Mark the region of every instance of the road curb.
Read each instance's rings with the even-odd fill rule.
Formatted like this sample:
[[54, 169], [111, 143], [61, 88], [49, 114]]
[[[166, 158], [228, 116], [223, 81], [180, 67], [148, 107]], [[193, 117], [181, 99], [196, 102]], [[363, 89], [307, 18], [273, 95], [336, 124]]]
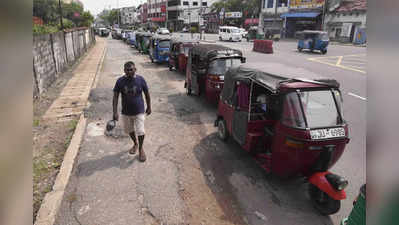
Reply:
[[[64, 194], [70, 177], [72, 173], [74, 163], [77, 155], [79, 151], [80, 146], [86, 126], [87, 120], [84, 116], [84, 113], [82, 112], [79, 120], [77, 125], [75, 129], [70, 143], [65, 153], [61, 167], [54, 184], [51, 192], [47, 193], [44, 198], [36, 217], [35, 225], [54, 225], [59, 209], [61, 205]], [[104, 48], [99, 64], [98, 64], [94, 80], [91, 86], [91, 89], [95, 88], [97, 84], [99, 75], [98, 75], [101, 70], [104, 59], [105, 58], [106, 46]]]
[[53, 225], [55, 222], [56, 216], [60, 207], [66, 187], [68, 183], [73, 167], [75, 159], [77, 155], [84, 132], [86, 125], [86, 119], [82, 113], [79, 120], [79, 121], [75, 130], [72, 138], [64, 157], [59, 173], [57, 177], [54, 185], [52, 191], [46, 194], [37, 215], [35, 225]]

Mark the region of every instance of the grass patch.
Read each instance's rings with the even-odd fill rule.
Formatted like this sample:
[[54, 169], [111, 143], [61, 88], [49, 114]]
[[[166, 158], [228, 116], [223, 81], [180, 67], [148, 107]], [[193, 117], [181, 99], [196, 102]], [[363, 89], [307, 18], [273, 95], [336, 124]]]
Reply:
[[69, 147], [70, 143], [78, 122], [78, 120], [74, 119], [70, 121], [67, 126], [69, 131], [71, 131], [68, 135], [64, 144], [65, 149], [67, 149]]
[[40, 124], [40, 120], [38, 119], [34, 119], [33, 121], [33, 125], [34, 127], [38, 127]]
[[49, 170], [48, 166], [47, 161], [46, 161], [42, 159], [34, 159], [33, 162], [33, 176], [35, 183], [39, 181]]

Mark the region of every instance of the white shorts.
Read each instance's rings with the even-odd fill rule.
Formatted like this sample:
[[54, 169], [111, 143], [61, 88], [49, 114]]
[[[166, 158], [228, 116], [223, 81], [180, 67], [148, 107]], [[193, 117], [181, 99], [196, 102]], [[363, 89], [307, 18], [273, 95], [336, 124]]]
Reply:
[[137, 114], [139, 115], [132, 116], [126, 115], [122, 115], [124, 130], [127, 134], [129, 134], [133, 132], [135, 132], [136, 135], [139, 136], [145, 135], [144, 123], [145, 119], [145, 114]]

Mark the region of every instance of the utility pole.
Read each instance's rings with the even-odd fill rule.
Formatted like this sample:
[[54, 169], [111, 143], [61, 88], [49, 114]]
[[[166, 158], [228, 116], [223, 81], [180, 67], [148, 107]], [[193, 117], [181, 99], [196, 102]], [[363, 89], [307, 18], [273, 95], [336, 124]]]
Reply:
[[198, 17], [198, 24], [200, 35], [200, 40], [202, 40], [202, 31], [201, 27], [202, 27], [200, 22], [202, 15], [202, 0], [200, 0], [200, 7]]
[[323, 8], [322, 23], [322, 29], [324, 32], [325, 28], [325, 17], [328, 1], [329, 0], [325, 0], [324, 3]]
[[279, 0], [275, 0], [275, 11], [273, 23], [273, 27], [271, 28], [275, 28], [276, 27], [275, 23], [276, 25], [277, 18], [278, 6]]
[[122, 27], [120, 25], [120, 13], [119, 4], [119, 0], [117, 0], [117, 5], [118, 19], [118, 28]]
[[62, 13], [61, 0], [59, 0], [59, 7], [60, 21], [61, 30], [65, 30], [64, 29], [63, 23], [62, 16], [63, 18]]
[[256, 33], [260, 34], [263, 33], [264, 20], [262, 10], [264, 8], [264, 4], [265, 0], [260, 0], [261, 2], [261, 7], [259, 11], [260, 11], [259, 18], [258, 28], [258, 32]]

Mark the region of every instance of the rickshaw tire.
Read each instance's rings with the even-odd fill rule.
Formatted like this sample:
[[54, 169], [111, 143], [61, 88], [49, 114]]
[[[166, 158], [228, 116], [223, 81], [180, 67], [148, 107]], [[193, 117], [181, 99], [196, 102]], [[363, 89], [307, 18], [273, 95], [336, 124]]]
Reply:
[[[227, 140], [229, 136], [227, 129], [227, 126], [225, 120], [222, 118], [220, 118], [218, 122], [218, 137], [223, 141], [227, 141]], [[220, 129], [224, 129], [224, 131], [222, 134], [222, 130]]]
[[298, 51], [301, 52], [302, 52], [302, 48], [298, 47]]
[[[311, 200], [314, 207], [320, 214], [325, 215], [331, 215], [337, 213], [339, 210], [341, 205], [341, 201], [340, 200], [336, 200], [332, 198], [322, 191], [316, 186], [312, 184], [309, 184], [309, 195]], [[319, 199], [319, 195], [323, 195], [323, 196], [325, 200], [324, 202], [319, 202], [318, 197]]]
[[154, 61], [152, 57], [149, 58], [151, 58], [151, 62], [154, 63]]
[[169, 66], [169, 70], [172, 71], [173, 69], [171, 68], [173, 68], [170, 64]]
[[321, 52], [323, 55], [327, 53], [327, 50], [322, 50]]

